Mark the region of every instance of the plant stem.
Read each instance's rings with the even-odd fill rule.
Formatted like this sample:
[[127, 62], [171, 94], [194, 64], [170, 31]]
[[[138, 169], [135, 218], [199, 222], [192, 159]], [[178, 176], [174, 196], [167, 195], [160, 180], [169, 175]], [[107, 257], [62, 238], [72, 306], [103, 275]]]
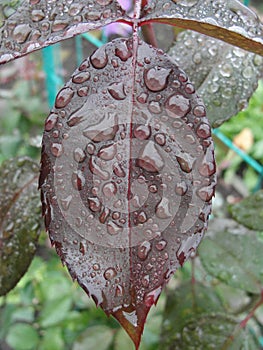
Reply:
[[153, 25], [152, 23], [149, 23], [143, 26], [142, 25], [142, 30], [143, 36], [146, 42], [154, 47], [158, 47], [158, 45], [154, 30]]

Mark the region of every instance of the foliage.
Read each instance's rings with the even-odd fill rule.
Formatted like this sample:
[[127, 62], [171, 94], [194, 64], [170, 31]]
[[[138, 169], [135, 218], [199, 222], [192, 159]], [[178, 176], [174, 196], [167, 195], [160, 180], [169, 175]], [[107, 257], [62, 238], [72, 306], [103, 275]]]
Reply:
[[[142, 341], [142, 349], [156, 348], [159, 339], [155, 335], [162, 322], [161, 339], [166, 349], [232, 349], [257, 347], [263, 320], [259, 311], [263, 302], [261, 261], [262, 235], [227, 220], [219, 231], [221, 221], [210, 224], [210, 232], [195, 257], [197, 247], [206, 229], [216, 182], [213, 144], [210, 127], [202, 100], [196, 93], [197, 88], [206, 102], [210, 120], [214, 126], [220, 125], [245, 106], [255, 88], [263, 70], [263, 55], [262, 24], [255, 14], [236, 0], [229, 2], [188, 0], [172, 1], [135, 1], [132, 16], [114, 0], [76, 1], [68, 6], [59, 2], [52, 11], [44, 0], [2, 4], [0, 62], [4, 63], [61, 40], [118, 21], [134, 27], [131, 39], [118, 39], [100, 48], [83, 62], [57, 96], [54, 107], [46, 120], [42, 151], [39, 185], [41, 189], [42, 211], [51, 241], [71, 275], [106, 313], [115, 317], [125, 329], [138, 349], [147, 314], [176, 269], [186, 264], [177, 274], [176, 293], [168, 293], [164, 314], [155, 313]], [[92, 311], [73, 297], [80, 291], [71, 286], [60, 270], [57, 274], [38, 258], [32, 268], [37, 277], [39, 266], [46, 266], [39, 279], [32, 283], [27, 282], [28, 274], [2, 302], [3, 315], [0, 319], [3, 325], [0, 336], [3, 345], [16, 349], [52, 348], [95, 349], [103, 332], [106, 341], [99, 348], [120, 349], [127, 340], [113, 320], [91, 319]], [[33, 204], [35, 191], [28, 191], [28, 182], [12, 189], [8, 203], [8, 173], [19, 182], [20, 159], [2, 165], [3, 181], [1, 209], [4, 214], [1, 225], [0, 250], [4, 260], [11, 257], [7, 250], [6, 234], [9, 220], [16, 222], [14, 233], [15, 245], [19, 239], [19, 230], [38, 206]], [[2, 120], [13, 139], [3, 135], [0, 144], [3, 153], [1, 161], [15, 154], [38, 153], [37, 148], [27, 147], [31, 136], [30, 127], [38, 123], [38, 117], [34, 120], [34, 106], [25, 103], [22, 89], [22, 98], [19, 104], [23, 113], [17, 111], [16, 103], [6, 105], [16, 117], [10, 122]], [[197, 31], [200, 35], [187, 31], [178, 35], [174, 49], [170, 51], [196, 83], [195, 88], [187, 76], [168, 55], [142, 41], [138, 34], [139, 27], [145, 26], [143, 31], [150, 43], [155, 44], [151, 22], [165, 23]], [[256, 231], [261, 229], [261, 221], [252, 222], [260, 210], [258, 201], [260, 193], [231, 208], [233, 218]], [[10, 286], [3, 282], [2, 295], [18, 282], [16, 275]], [[1, 278], [6, 278], [8, 261], [2, 264]], [[24, 191], [28, 192], [24, 204], [19, 204]], [[234, 292], [238, 297], [238, 307], [232, 302]], [[189, 257], [193, 259], [192, 270], [186, 261]], [[226, 45], [203, 34], [225, 41]], [[25, 133], [27, 140], [24, 145], [21, 137]], [[193, 46], [196, 41], [203, 49]], [[18, 215], [16, 208], [23, 209]]]

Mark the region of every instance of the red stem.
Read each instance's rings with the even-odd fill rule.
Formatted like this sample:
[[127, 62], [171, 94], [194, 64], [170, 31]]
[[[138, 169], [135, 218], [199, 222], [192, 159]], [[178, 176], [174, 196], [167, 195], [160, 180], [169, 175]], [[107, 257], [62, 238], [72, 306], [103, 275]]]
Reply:
[[146, 42], [154, 47], [158, 47], [158, 45], [154, 30], [152, 22], [147, 24], [142, 26], [142, 31], [144, 38]]
[[257, 309], [262, 305], [263, 305], [263, 288], [261, 291], [261, 296], [259, 300], [255, 305], [253, 308], [245, 318], [241, 321], [239, 326], [241, 327], [239, 328], [245, 328], [248, 322], [254, 315]]

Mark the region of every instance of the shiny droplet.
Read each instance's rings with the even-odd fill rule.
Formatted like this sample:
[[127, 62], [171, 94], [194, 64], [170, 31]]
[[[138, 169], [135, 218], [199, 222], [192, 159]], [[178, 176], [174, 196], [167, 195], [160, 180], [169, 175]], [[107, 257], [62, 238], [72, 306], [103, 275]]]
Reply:
[[75, 149], [73, 153], [74, 158], [76, 162], [80, 163], [83, 162], [86, 156], [84, 152], [81, 148], [79, 148], [79, 147]]
[[175, 94], [171, 96], [170, 96], [166, 102], [165, 105], [167, 112], [171, 117], [184, 117], [189, 112], [191, 108], [190, 101], [186, 98], [183, 96], [179, 94]]
[[104, 278], [107, 280], [112, 280], [115, 276], [116, 278], [117, 273], [116, 269], [112, 268], [109, 268], [105, 270], [104, 274]]
[[175, 190], [176, 194], [181, 196], [185, 195], [188, 189], [188, 187], [185, 181], [183, 181], [179, 183], [178, 182], [175, 188]]
[[171, 217], [172, 215], [169, 208], [170, 204], [168, 199], [164, 197], [163, 197], [159, 203], [156, 207], [156, 216], [162, 219], [166, 219]]
[[146, 125], [138, 125], [134, 130], [134, 135], [137, 139], [141, 140], [145, 140], [149, 138], [151, 134], [151, 130], [150, 126]]
[[61, 156], [63, 152], [63, 148], [62, 144], [57, 143], [53, 143], [51, 146], [51, 153], [56, 157], [57, 157]]
[[85, 185], [85, 178], [83, 172], [80, 170], [76, 170], [72, 175], [72, 184], [75, 189], [79, 191], [83, 189]]
[[172, 71], [161, 67], [153, 67], [155, 68], [151, 68], [145, 72], [144, 79], [145, 84], [150, 91], [157, 92], [162, 90], [167, 86], [169, 74]]
[[67, 106], [71, 100], [74, 94], [73, 90], [70, 88], [63, 88], [58, 94], [56, 98], [55, 104], [56, 108], [63, 108]]
[[164, 161], [158, 149], [153, 142], [147, 142], [142, 151], [141, 151], [137, 160], [137, 164], [142, 168], [147, 171], [152, 172], [160, 172], [164, 165]]
[[151, 245], [149, 241], [146, 241], [142, 243], [138, 246], [137, 250], [138, 248], [137, 252], [138, 256], [141, 260], [146, 260], [151, 249]]
[[118, 100], [122, 100], [126, 98], [126, 94], [124, 90], [124, 84], [121, 82], [117, 83], [113, 83], [109, 86], [108, 90], [110, 94], [114, 99]]
[[29, 24], [21, 24], [16, 26], [13, 32], [13, 37], [16, 42], [20, 44], [24, 43], [27, 39], [32, 30], [32, 29]]
[[166, 136], [164, 134], [160, 133], [156, 134], [154, 138], [155, 140], [160, 146], [164, 146], [166, 142]]
[[111, 182], [107, 182], [109, 183], [104, 184], [102, 191], [105, 196], [105, 197], [110, 198], [115, 195], [117, 191], [117, 187], [115, 183]]
[[105, 47], [103, 46], [102, 46], [95, 51], [90, 58], [90, 60], [94, 68], [101, 69], [105, 67], [107, 65], [108, 61], [108, 57], [105, 51]]
[[58, 115], [53, 113], [51, 114], [50, 114], [46, 120], [45, 125], [45, 130], [47, 131], [51, 131], [54, 127], [55, 126], [58, 119]]
[[206, 138], [210, 137], [211, 135], [211, 130], [209, 125], [205, 123], [202, 123], [198, 126], [196, 131], [198, 136], [205, 139]]
[[91, 198], [88, 198], [88, 204], [91, 211], [96, 212], [100, 211], [101, 207], [101, 204], [98, 198], [97, 197], [93, 198], [89, 197]]
[[123, 230], [124, 229], [112, 221], [110, 219], [109, 222], [107, 224], [107, 230], [110, 235], [116, 235], [122, 232]]
[[90, 73], [88, 72], [81, 72], [79, 73], [78, 73], [72, 77], [72, 79], [73, 83], [80, 84], [90, 79]]
[[160, 251], [164, 250], [167, 245], [167, 242], [165, 240], [161, 240], [157, 242], [155, 246], [158, 251]]
[[98, 153], [98, 157], [99, 157], [104, 160], [112, 160], [116, 154], [117, 150], [117, 148], [116, 144], [112, 144], [107, 146], [102, 147]]

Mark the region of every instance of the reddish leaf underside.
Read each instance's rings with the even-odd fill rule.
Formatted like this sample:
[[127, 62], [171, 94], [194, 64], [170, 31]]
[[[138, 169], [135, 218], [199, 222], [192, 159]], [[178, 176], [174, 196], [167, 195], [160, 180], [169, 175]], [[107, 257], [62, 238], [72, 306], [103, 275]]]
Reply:
[[57, 96], [55, 106], [46, 120], [43, 141], [40, 182], [42, 201], [46, 227], [59, 255], [70, 271], [71, 275], [108, 315], [113, 315], [124, 327], [138, 348], [146, 317], [152, 305], [156, 303], [163, 287], [177, 268], [181, 266], [195, 250], [203, 236], [210, 212], [215, 183], [215, 165], [211, 133], [202, 100], [195, 94], [195, 90], [184, 72], [164, 53], [141, 42], [134, 46], [133, 40], [117, 39], [99, 49], [83, 62]]
[[11, 6], [5, 5], [0, 6], [0, 64], [4, 63], [62, 40], [70, 38], [78, 34], [99, 28], [107, 24], [121, 20], [125, 20], [126, 16], [124, 11], [116, 0], [78, 0], [68, 3], [61, 0], [57, 1], [37, 0], [28, 0], [22, 2], [15, 10]]
[[159, 22], [193, 30], [224, 41], [228, 43], [263, 56], [263, 25], [256, 14], [250, 9], [237, 0], [222, 1], [218, 0], [149, 0], [147, 5], [142, 13], [141, 20], [141, 24], [149, 22]]

